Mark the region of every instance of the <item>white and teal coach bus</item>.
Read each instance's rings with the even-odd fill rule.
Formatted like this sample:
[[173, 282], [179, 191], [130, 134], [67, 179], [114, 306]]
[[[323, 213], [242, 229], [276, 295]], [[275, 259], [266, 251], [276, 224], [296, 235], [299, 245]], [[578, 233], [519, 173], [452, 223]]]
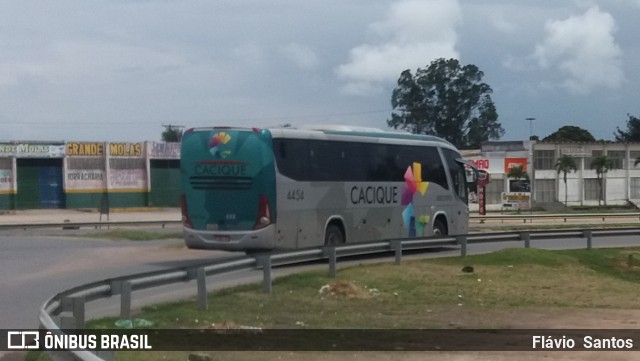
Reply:
[[190, 248], [253, 252], [261, 250], [289, 249], [397, 238], [466, 234], [468, 230], [468, 186], [473, 183], [464, 168], [473, 165], [464, 161], [455, 147], [446, 141], [437, 137], [339, 127], [325, 127], [321, 129], [209, 127], [188, 129], [183, 136], [181, 148], [182, 208], [185, 243]]

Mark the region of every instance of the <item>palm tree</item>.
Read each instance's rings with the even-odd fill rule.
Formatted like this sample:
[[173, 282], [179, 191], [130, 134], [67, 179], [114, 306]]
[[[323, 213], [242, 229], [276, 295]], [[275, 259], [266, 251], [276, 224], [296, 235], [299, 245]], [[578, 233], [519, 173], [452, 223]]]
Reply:
[[529, 180], [529, 176], [528, 173], [524, 170], [522, 165], [517, 165], [519, 166], [514, 166], [510, 168], [508, 172], [507, 177], [517, 179], [515, 180], [525, 179]]
[[528, 181], [529, 177], [528, 173], [524, 170], [522, 165], [518, 165], [520, 166], [515, 166], [509, 169], [508, 173], [506, 177], [516, 179], [514, 180], [519, 181], [523, 179]]
[[568, 199], [568, 195], [567, 176], [568, 172], [577, 171], [577, 167], [576, 163], [575, 158], [569, 155], [565, 154], [558, 158], [555, 164], [556, 169], [558, 174], [563, 173], [563, 178], [565, 186], [565, 207], [567, 207]]
[[606, 173], [607, 173], [609, 169], [612, 169], [613, 165], [612, 159], [605, 155], [601, 155], [593, 159], [591, 163], [591, 168], [596, 170], [596, 172], [600, 189], [598, 201], [600, 206], [601, 199], [603, 199], [606, 207], [606, 200], [604, 196], [604, 181], [606, 177]]

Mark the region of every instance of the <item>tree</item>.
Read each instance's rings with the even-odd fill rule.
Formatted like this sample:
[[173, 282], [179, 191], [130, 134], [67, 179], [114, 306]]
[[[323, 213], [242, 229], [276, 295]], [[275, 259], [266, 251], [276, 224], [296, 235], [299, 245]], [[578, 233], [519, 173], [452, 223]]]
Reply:
[[596, 170], [597, 177], [600, 190], [598, 199], [599, 207], [601, 204], [601, 200], [605, 200], [604, 201], [606, 207], [606, 200], [604, 196], [604, 181], [607, 173], [609, 169], [612, 169], [613, 165], [612, 159], [605, 155], [601, 155], [593, 159], [591, 163], [591, 168]]
[[166, 125], [162, 125], [166, 128], [165, 129], [162, 133], [162, 141], [169, 142], [180, 142], [181, 140], [183, 131], [182, 130], [183, 126]]
[[621, 130], [618, 126], [615, 134], [614, 132], [615, 140], [621, 142], [640, 142], [640, 118], [634, 116], [630, 114], [627, 114], [629, 119], [627, 121], [627, 130], [625, 131]]
[[568, 172], [577, 171], [577, 165], [574, 157], [565, 154], [558, 158], [555, 164], [556, 169], [558, 174], [563, 173], [563, 178], [565, 186], [565, 207], [567, 206], [568, 200], [568, 195], [567, 176]]
[[552, 141], [556, 142], [563, 141], [588, 142], [595, 142], [595, 139], [592, 134], [588, 131], [579, 127], [575, 126], [563, 126], [553, 133], [543, 139], [543, 141]]
[[[518, 165], [520, 166], [515, 166], [509, 169], [506, 177], [515, 179], [514, 186], [518, 189], [522, 189], [517, 191], [529, 191], [529, 175], [524, 169], [522, 165]], [[508, 189], [512, 192], [511, 188], [511, 184]], [[521, 181], [524, 180], [525, 182]]]
[[507, 174], [507, 177], [516, 179], [517, 180], [524, 179], [528, 180], [529, 176], [527, 172], [525, 171], [524, 170], [523, 166], [519, 165], [520, 166], [514, 166], [510, 168]]
[[397, 86], [392, 93], [391, 101], [393, 109], [391, 117], [387, 122], [389, 126], [396, 129], [400, 128], [416, 134], [427, 134], [440, 136], [460, 148], [479, 148], [483, 141], [499, 139], [505, 133], [499, 122], [496, 108], [491, 98], [492, 88], [487, 84], [482, 82], [483, 72], [474, 65], [461, 66], [457, 59], [440, 59], [435, 60], [425, 69], [418, 68], [414, 76], [410, 70], [403, 71], [398, 79]]

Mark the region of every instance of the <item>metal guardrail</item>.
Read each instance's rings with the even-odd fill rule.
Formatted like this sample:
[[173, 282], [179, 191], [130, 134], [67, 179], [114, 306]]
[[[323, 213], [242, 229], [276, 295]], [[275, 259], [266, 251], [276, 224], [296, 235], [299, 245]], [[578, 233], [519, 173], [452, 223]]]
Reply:
[[[152, 221], [109, 221], [87, 222], [37, 223], [28, 223], [0, 224], [0, 230], [39, 228], [57, 228], [68, 229], [93, 228], [98, 229], [103, 227], [150, 226], [158, 225], [164, 228], [169, 225], [172, 226], [178, 226], [183, 223], [179, 220], [154, 220]], [[488, 221], [507, 221], [520, 220], [526, 223], [533, 223], [534, 220], [540, 220], [561, 219], [565, 222], [570, 219], [600, 218], [603, 222], [607, 219], [624, 218], [637, 218], [640, 222], [640, 213], [597, 213], [592, 214], [514, 214], [500, 215], [494, 214], [479, 216], [481, 215], [473, 215], [469, 216], [469, 220], [484, 224]]]
[[627, 218], [637, 218], [640, 222], [640, 213], [595, 213], [591, 214], [527, 214], [491, 215], [480, 215], [478, 216], [472, 215], [468, 218], [473, 221], [479, 221], [479, 223], [486, 223], [486, 221], [522, 220], [526, 224], [528, 220], [531, 224], [535, 220], [563, 219], [565, 223], [570, 219], [574, 220], [590, 218], [595, 219], [601, 219], [604, 223], [606, 219]]
[[[482, 216], [474, 215], [469, 216], [469, 220], [478, 223], [486, 223], [489, 221], [511, 221], [518, 220], [531, 223], [538, 220], [562, 219], [565, 223], [570, 219], [602, 219], [602, 223], [609, 219], [636, 218], [640, 221], [640, 213], [578, 213], [574, 214], [490, 214]], [[24, 223], [0, 224], [0, 230], [39, 228], [55, 228], [70, 229], [91, 228], [98, 229], [104, 227], [109, 227], [160, 226], [164, 228], [167, 226], [179, 226], [183, 222], [179, 220], [166, 220], [162, 221], [122, 221], [88, 222], [38, 223]]]
[[[200, 309], [207, 309], [207, 277], [224, 274], [232, 271], [262, 269], [262, 287], [265, 292], [272, 293], [272, 267], [328, 259], [330, 277], [336, 277], [338, 259], [349, 256], [393, 253], [396, 265], [401, 263], [404, 251], [450, 246], [459, 246], [461, 256], [466, 256], [468, 245], [473, 244], [514, 241], [523, 241], [524, 247], [529, 248], [532, 240], [570, 238], [584, 238], [586, 248], [591, 249], [593, 237], [640, 235], [640, 228], [619, 228], [614, 229], [489, 233], [415, 239], [398, 239], [345, 245], [334, 247], [319, 247], [283, 252], [258, 254], [251, 256], [242, 256], [216, 261], [209, 264], [143, 273], [90, 283], [60, 292], [46, 301], [41, 307], [39, 314], [41, 329], [58, 335], [66, 330], [84, 328], [86, 303], [120, 295], [120, 318], [131, 319], [132, 292], [177, 283], [196, 281], [197, 304]], [[113, 352], [65, 351], [55, 351], [55, 359], [70, 360], [89, 360], [94, 361], [113, 360]]]
[[178, 220], [156, 220], [152, 221], [115, 221], [93, 222], [74, 222], [52, 223], [32, 223], [0, 224], [0, 230], [18, 229], [43, 228], [81, 229], [79, 228], [90, 227], [97, 229], [104, 227], [108, 228], [112, 226], [116, 227], [129, 226], [149, 226], [158, 225], [164, 228], [168, 225], [173, 225], [178, 226], [182, 224], [182, 221]]

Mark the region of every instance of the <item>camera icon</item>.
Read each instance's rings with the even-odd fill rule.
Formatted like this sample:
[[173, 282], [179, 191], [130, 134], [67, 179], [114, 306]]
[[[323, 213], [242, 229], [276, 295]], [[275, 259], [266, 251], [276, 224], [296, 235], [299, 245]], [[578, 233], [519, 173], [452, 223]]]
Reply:
[[12, 350], [22, 350], [39, 349], [39, 343], [40, 333], [37, 331], [7, 331], [7, 349]]

